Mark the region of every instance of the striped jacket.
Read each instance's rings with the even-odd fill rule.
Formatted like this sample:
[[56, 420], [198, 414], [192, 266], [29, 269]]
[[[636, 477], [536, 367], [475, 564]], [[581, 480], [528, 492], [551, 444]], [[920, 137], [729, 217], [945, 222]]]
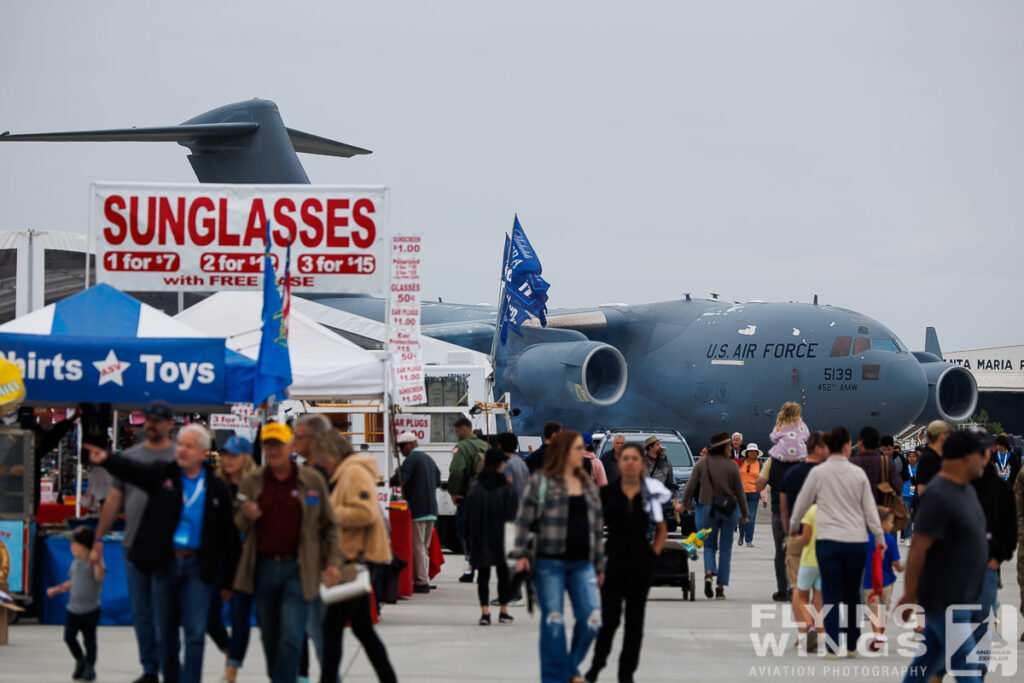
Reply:
[[[537, 554], [542, 555], [559, 555], [565, 552], [568, 521], [568, 497], [566, 484], [561, 479], [547, 478], [545, 494], [541, 510], [539, 491], [542, 474], [538, 472], [532, 475], [526, 485], [515, 522], [516, 526], [515, 545], [511, 555], [515, 557], [528, 556], [527, 545], [531, 526], [540, 518], [537, 527]], [[587, 505], [587, 515], [589, 531], [589, 559], [594, 565], [597, 572], [604, 573], [605, 559], [603, 541], [603, 513], [598, 487], [587, 477], [583, 495]]]

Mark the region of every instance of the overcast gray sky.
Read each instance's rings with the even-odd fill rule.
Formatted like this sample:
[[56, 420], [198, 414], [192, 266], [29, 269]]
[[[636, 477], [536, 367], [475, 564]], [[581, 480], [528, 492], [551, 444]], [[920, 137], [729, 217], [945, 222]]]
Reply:
[[[514, 2], [172, 2], [6, 2], [0, 29], [0, 130], [27, 132], [175, 124], [221, 104], [257, 97], [275, 100], [288, 126], [372, 149], [373, 156], [351, 159], [301, 156], [312, 183], [380, 183], [392, 187], [392, 229], [425, 234], [424, 296], [473, 303], [495, 300], [503, 237], [517, 211], [551, 281], [551, 306], [640, 303], [714, 291], [731, 300], [820, 300], [861, 311], [887, 324], [914, 348], [923, 348], [924, 327], [933, 323], [946, 350], [1024, 343], [1021, 258], [1024, 251], [1024, 3], [1016, 2]], [[195, 182], [183, 149], [173, 144], [15, 143], [0, 145], [0, 229], [87, 230], [87, 187], [92, 180]]]

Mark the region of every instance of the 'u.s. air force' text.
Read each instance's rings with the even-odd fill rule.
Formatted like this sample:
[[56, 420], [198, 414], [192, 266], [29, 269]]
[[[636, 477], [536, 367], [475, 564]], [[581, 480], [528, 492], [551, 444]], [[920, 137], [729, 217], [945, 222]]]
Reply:
[[793, 359], [816, 358], [818, 343], [796, 342], [788, 342], [786, 343], [766, 343], [762, 345], [755, 343], [730, 344], [726, 343], [718, 344], [710, 344], [707, 351], [707, 359], [749, 359], [762, 358]]

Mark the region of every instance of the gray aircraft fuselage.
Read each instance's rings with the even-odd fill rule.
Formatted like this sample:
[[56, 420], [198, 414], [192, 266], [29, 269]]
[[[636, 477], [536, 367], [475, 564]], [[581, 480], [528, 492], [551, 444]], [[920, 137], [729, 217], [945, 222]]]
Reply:
[[[841, 425], [855, 432], [867, 424], [891, 435], [939, 417], [954, 422], [969, 418], [977, 404], [977, 385], [968, 370], [944, 362], [931, 327], [925, 351], [912, 353], [887, 327], [861, 314], [837, 307], [787, 303], [731, 303], [687, 299], [674, 301], [552, 313], [547, 329], [529, 325], [498, 349], [495, 358], [495, 388], [499, 395], [508, 391], [520, 412], [515, 424], [520, 434], [540, 434], [544, 421], [556, 420], [574, 428], [642, 427], [675, 429], [699, 445], [718, 431], [739, 431], [765, 446], [779, 409], [786, 400], [799, 403], [811, 430]], [[256, 99], [218, 107], [178, 126], [0, 136], [0, 142], [35, 141], [173, 141], [191, 150], [189, 159], [200, 182], [239, 183], [310, 183], [295, 152], [340, 156], [368, 154], [367, 150], [286, 127], [274, 102]], [[497, 314], [493, 308], [426, 302], [423, 306], [423, 332], [430, 336], [489, 353]], [[385, 317], [382, 300], [317, 296], [320, 302], [380, 320]]]

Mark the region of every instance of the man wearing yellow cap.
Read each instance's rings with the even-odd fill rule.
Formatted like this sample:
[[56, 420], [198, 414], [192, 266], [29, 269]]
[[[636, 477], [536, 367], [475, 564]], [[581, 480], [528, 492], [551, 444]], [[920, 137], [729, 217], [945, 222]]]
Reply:
[[235, 522], [246, 538], [234, 584], [234, 589], [254, 595], [269, 678], [273, 681], [293, 683], [297, 677], [302, 640], [310, 602], [317, 596], [320, 578], [330, 587], [340, 580], [340, 533], [336, 516], [328, 500], [329, 493], [325, 480], [314, 468], [297, 466], [290, 458], [293, 436], [289, 426], [271, 421], [261, 428], [260, 437], [265, 465], [248, 475], [240, 484], [239, 493], [245, 500], [235, 514]]

